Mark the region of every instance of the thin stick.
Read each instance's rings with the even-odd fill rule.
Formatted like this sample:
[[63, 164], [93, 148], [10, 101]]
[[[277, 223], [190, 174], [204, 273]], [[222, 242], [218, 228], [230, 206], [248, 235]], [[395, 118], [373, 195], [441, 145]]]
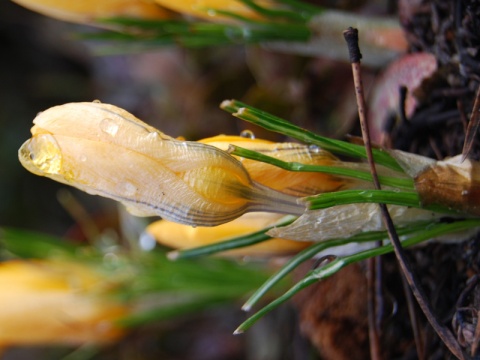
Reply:
[[476, 94], [476, 95], [472, 111], [468, 125], [465, 138], [464, 145], [462, 152], [462, 163], [466, 159], [470, 152], [473, 146], [480, 122], [480, 85]]
[[376, 258], [371, 258], [367, 260], [367, 269], [368, 267], [367, 276], [368, 312], [369, 347], [370, 345], [370, 356], [371, 360], [378, 360], [382, 359], [381, 354], [379, 327], [377, 323], [378, 305], [376, 293], [377, 283], [377, 273]]
[[[365, 97], [363, 93], [363, 85], [361, 79], [361, 75], [360, 60], [362, 56], [358, 44], [358, 30], [350, 28], [343, 33], [347, 44], [350, 56], [355, 87], [356, 98], [357, 102], [363, 141], [366, 149], [367, 160], [370, 165], [373, 183], [376, 189], [380, 189], [381, 187], [376, 170], [375, 166], [371, 167], [374, 163], [369, 133], [368, 123], [366, 120], [366, 110]], [[377, 360], [381, 359], [380, 341], [376, 318], [377, 310], [377, 306], [375, 292], [375, 284], [376, 268], [374, 259], [369, 259], [367, 265], [369, 270], [368, 273], [368, 300], [369, 314], [368, 318], [369, 328], [369, 335], [371, 358], [373, 360]]]
[[[396, 257], [403, 274], [413, 293], [418, 303], [428, 320], [443, 342], [457, 359], [464, 359], [462, 351], [458, 343], [450, 331], [441, 324], [426, 301], [426, 297], [424, 292], [412, 271], [410, 265], [406, 259], [405, 252], [403, 248], [386, 205], [384, 204], [379, 204], [384, 224], [388, 232], [390, 240], [394, 249]], [[361, 55], [358, 43], [358, 30], [351, 27], [344, 32], [344, 36], [347, 43], [351, 61], [357, 101], [358, 111], [361, 124], [362, 134], [366, 149], [367, 159], [372, 171], [372, 175], [376, 189], [380, 189], [380, 184], [373, 159], [370, 140], [368, 130], [368, 125], [365, 114], [366, 109], [361, 78], [360, 65]]]
[[411, 321], [411, 325], [413, 332], [417, 354], [417, 358], [420, 360], [425, 360], [424, 343], [420, 326], [420, 325], [415, 306], [414, 300], [412, 296], [412, 292], [404, 276], [401, 277], [405, 296], [406, 298], [409, 317]]

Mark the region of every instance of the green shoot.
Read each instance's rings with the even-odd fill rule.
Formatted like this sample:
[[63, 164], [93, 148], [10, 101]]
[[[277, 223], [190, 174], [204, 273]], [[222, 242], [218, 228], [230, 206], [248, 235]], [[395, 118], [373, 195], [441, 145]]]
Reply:
[[[320, 268], [312, 271], [304, 278], [282, 295], [250, 317], [236, 329], [235, 334], [240, 334], [249, 328], [262, 317], [292, 297], [303, 289], [316, 282], [326, 278], [334, 274], [347, 265], [371, 258], [389, 253], [393, 251], [392, 245], [387, 245], [360, 252], [349, 256], [339, 257]], [[407, 247], [418, 244], [432, 238], [444, 235], [475, 228], [480, 226], [480, 220], [477, 219], [473, 220], [466, 220], [449, 223], [441, 223], [433, 224], [426, 228], [421, 232], [403, 241], [402, 246]]]
[[[291, 137], [308, 144], [313, 144], [333, 153], [357, 158], [366, 159], [366, 155], [365, 148], [362, 146], [324, 137], [297, 126], [285, 120], [253, 107], [236, 100], [227, 100], [222, 103], [220, 107], [234, 116], [243, 120], [247, 121], [271, 131], [279, 133]], [[376, 163], [400, 172], [403, 172], [402, 168], [398, 165], [397, 161], [386, 152], [380, 149], [373, 149], [374, 158]]]
[[[342, 166], [343, 162], [338, 162], [338, 166], [324, 165], [326, 166], [303, 164], [296, 162], [287, 162], [247, 149], [232, 145], [229, 152], [233, 155], [267, 163], [289, 171], [308, 172], [319, 172], [332, 175], [345, 177], [372, 182], [372, 176], [367, 170], [363, 171], [359, 169], [350, 168], [346, 166]], [[400, 188], [408, 190], [414, 190], [414, 184], [412, 179], [403, 177], [400, 173], [398, 177], [388, 176], [379, 176], [382, 185]]]

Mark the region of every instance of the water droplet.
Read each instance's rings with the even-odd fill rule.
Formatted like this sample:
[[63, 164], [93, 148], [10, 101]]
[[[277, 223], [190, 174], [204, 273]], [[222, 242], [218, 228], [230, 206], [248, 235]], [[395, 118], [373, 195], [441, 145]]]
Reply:
[[240, 133], [240, 137], [251, 139], [255, 139], [255, 135], [254, 135], [253, 131], [249, 130], [244, 130]]
[[316, 145], [312, 144], [308, 146], [309, 151], [313, 153], [319, 153], [320, 151], [320, 147]]
[[81, 156], [80, 154], [79, 160], [82, 162], [86, 162], [87, 160], [87, 156], [83, 154]]
[[96, 99], [91, 102], [95, 103], [101, 103], [101, 101], [97, 99]]
[[20, 152], [20, 160], [25, 167], [36, 174], [59, 174], [62, 169], [62, 156], [60, 147], [53, 136], [48, 134], [44, 134], [35, 136], [21, 147]]
[[213, 10], [214, 9], [210, 9], [207, 11], [207, 15], [211, 17], [215, 17], [217, 15], [217, 11]]
[[109, 265], [113, 265], [117, 264], [119, 260], [118, 256], [115, 253], [111, 252], [107, 252], [103, 257], [104, 264], [105, 263]]
[[159, 134], [156, 132], [151, 132], [145, 137], [149, 140], [155, 140], [159, 138]]
[[154, 249], [156, 245], [156, 241], [154, 237], [148, 233], [147, 232], [144, 232], [140, 235], [139, 240], [139, 245], [142, 250], [146, 251], [150, 251]]
[[135, 185], [129, 182], [125, 182], [123, 185], [123, 191], [125, 196], [130, 197], [128, 196], [133, 196], [137, 191], [137, 189]]
[[469, 195], [469, 191], [467, 190], [463, 190], [461, 193], [462, 196], [468, 196]]
[[106, 133], [112, 136], [115, 136], [118, 131], [119, 127], [112, 119], [106, 118], [102, 120], [101, 119], [100, 126], [101, 130]]
[[247, 37], [247, 39], [250, 35], [242, 29], [231, 28], [227, 28], [224, 32], [228, 39], [229, 39], [233, 42], [241, 42], [246, 39], [244, 38]]

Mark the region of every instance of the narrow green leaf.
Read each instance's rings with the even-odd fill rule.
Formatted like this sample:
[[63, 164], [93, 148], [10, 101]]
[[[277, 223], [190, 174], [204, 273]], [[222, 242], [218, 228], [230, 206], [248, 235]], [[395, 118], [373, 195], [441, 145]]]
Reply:
[[418, 193], [394, 190], [345, 190], [343, 191], [339, 191], [321, 194], [305, 198], [309, 205], [308, 206], [309, 210], [313, 210], [322, 209], [334, 206], [355, 203], [377, 203], [392, 204], [420, 208], [422, 207]]
[[5, 227], [1, 227], [0, 230], [0, 246], [13, 255], [23, 258], [45, 258], [58, 255], [74, 256], [78, 251], [79, 247], [72, 244], [62, 239], [41, 233], [24, 230]]
[[[332, 275], [347, 265], [373, 257], [383, 255], [394, 251], [392, 245], [386, 245], [376, 248], [357, 253], [353, 255], [335, 259], [324, 266], [311, 272], [304, 278], [282, 295], [250, 317], [238, 327], [234, 334], [238, 334], [244, 332], [266, 314], [288, 300], [303, 289], [316, 282]], [[465, 220], [449, 223], [440, 223], [432, 224], [423, 231], [403, 241], [402, 246], [406, 247], [415, 245], [435, 237], [480, 227], [480, 219], [473, 219], [471, 220]]]
[[[302, 172], [319, 172], [339, 176], [347, 177], [372, 182], [373, 180], [371, 175], [368, 171], [363, 171], [346, 167], [334, 166], [327, 165], [327, 166], [303, 164], [296, 162], [287, 162], [247, 149], [239, 147], [240, 146], [231, 145], [231, 150], [228, 151], [233, 155], [268, 163], [286, 170]], [[395, 187], [412, 190], [414, 189], [414, 183], [412, 179], [400, 177], [382, 176], [378, 176], [382, 185]]]
[[[224, 110], [241, 119], [262, 127], [268, 130], [288, 136], [309, 144], [317, 145], [326, 150], [338, 154], [359, 158], [366, 158], [365, 148], [362, 146], [324, 137], [297, 126], [285, 120], [255, 108], [236, 100], [226, 100], [219, 106]], [[397, 162], [397, 161], [386, 152], [380, 149], [373, 149], [374, 159], [376, 163], [390, 168], [400, 172], [404, 172]]]
[[296, 219], [293, 217], [287, 217], [287, 218], [271, 226], [250, 234], [243, 236], [237, 237], [217, 243], [213, 244], [185, 250], [172, 251], [168, 254], [168, 258], [172, 260], [183, 259], [214, 254], [216, 253], [235, 249], [252, 245], [271, 239], [272, 238], [265, 233], [273, 227], [285, 226], [290, 224]]
[[[254, 293], [245, 303], [242, 307], [243, 311], [248, 311], [272, 288], [282, 279], [302, 263], [312, 258], [319, 253], [327, 249], [351, 243], [358, 243], [380, 241], [387, 239], [388, 235], [386, 231], [376, 231], [357, 234], [349, 238], [334, 239], [323, 242], [316, 243], [305, 249], [294, 256], [277, 272], [273, 275], [260, 287]], [[408, 228], [403, 227], [396, 229], [399, 235], [404, 236], [408, 234], [412, 234], [416, 232], [421, 231], [427, 226], [431, 224], [431, 221], [427, 222], [421, 222], [409, 225]]]

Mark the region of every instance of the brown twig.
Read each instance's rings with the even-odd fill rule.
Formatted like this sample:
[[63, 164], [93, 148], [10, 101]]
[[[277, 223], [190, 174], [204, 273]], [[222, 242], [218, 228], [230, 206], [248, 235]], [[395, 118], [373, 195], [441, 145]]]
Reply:
[[462, 162], [467, 158], [473, 146], [480, 122], [480, 87], [479, 85], [476, 95], [472, 111], [468, 125], [465, 137], [464, 146], [462, 152]]
[[425, 356], [424, 343], [416, 310], [414, 300], [412, 296], [412, 292], [404, 276], [401, 277], [405, 296], [406, 298], [408, 311], [412, 329], [415, 341], [415, 344], [417, 352], [417, 358], [420, 360], [424, 360]]
[[367, 261], [367, 292], [368, 298], [367, 302], [368, 312], [368, 322], [369, 338], [370, 356], [371, 360], [381, 360], [381, 355], [380, 336], [379, 332], [380, 328], [377, 320], [378, 309], [377, 304], [378, 306], [377, 291], [377, 268], [376, 264], [378, 259], [372, 258]]
[[[373, 163], [373, 155], [371, 149], [371, 145], [365, 111], [366, 109], [365, 100], [361, 78], [360, 64], [360, 60], [362, 56], [358, 44], [358, 30], [350, 28], [343, 33], [346, 40], [350, 56], [352, 66], [355, 89], [363, 141], [366, 149], [368, 161]], [[369, 311], [369, 335], [371, 358], [373, 360], [377, 360], [381, 358], [380, 352], [380, 344], [376, 318], [376, 301], [374, 281], [376, 272], [375, 260], [368, 260], [368, 269], [369, 297], [368, 303]], [[372, 176], [376, 188], [381, 187], [377, 176], [373, 175], [376, 171], [375, 167], [372, 171]]]
[[[464, 356], [458, 343], [450, 331], [444, 326], [439, 321], [427, 302], [425, 294], [411, 269], [411, 267], [406, 258], [405, 252], [403, 248], [386, 205], [384, 204], [379, 204], [383, 221], [394, 249], [396, 257], [403, 274], [413, 293], [420, 307], [430, 323], [438, 335], [451, 352], [455, 356], [459, 359], [464, 359]], [[363, 86], [361, 80], [360, 63], [361, 55], [358, 43], [358, 30], [351, 28], [344, 31], [344, 36], [347, 43], [351, 61], [357, 101], [358, 111], [361, 125], [362, 135], [365, 145], [368, 163], [369, 163], [375, 188], [381, 189], [373, 157], [365, 112], [366, 112], [365, 98], [363, 92]]]

